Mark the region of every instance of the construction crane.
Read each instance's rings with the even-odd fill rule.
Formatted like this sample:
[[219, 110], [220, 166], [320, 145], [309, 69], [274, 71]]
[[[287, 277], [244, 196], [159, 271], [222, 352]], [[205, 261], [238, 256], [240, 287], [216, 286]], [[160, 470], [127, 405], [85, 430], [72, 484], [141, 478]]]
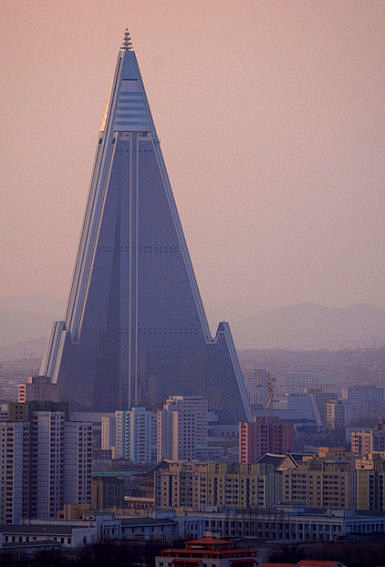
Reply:
[[267, 391], [267, 405], [268, 415], [270, 419], [273, 415], [273, 410], [272, 406], [274, 394], [274, 386], [276, 382], [276, 378], [275, 378], [271, 375], [270, 371], [267, 371], [266, 387]]
[[269, 413], [271, 413], [272, 405], [274, 394], [274, 390], [275, 384], [277, 380], [272, 375], [269, 370], [265, 370], [264, 373], [266, 375], [261, 375], [260, 370], [253, 368], [249, 374], [249, 378], [257, 380], [258, 379], [259, 383], [255, 383], [254, 386], [256, 388], [264, 388], [266, 392], [267, 396], [265, 408], [269, 410]]

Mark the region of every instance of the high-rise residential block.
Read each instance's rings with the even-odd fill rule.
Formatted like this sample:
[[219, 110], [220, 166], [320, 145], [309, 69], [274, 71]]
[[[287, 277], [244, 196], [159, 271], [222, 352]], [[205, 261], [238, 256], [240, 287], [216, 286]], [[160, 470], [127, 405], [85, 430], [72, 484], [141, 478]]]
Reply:
[[245, 386], [251, 410], [254, 411], [259, 408], [268, 406], [269, 396], [268, 386], [269, 376], [269, 372], [264, 369], [255, 369], [244, 375]]
[[19, 523], [23, 518], [28, 516], [29, 510], [30, 448], [30, 424], [27, 422], [0, 422], [0, 523]]
[[341, 400], [334, 400], [326, 403], [326, 427], [330, 430], [340, 430], [344, 429], [348, 422], [345, 405]]
[[[67, 412], [62, 404], [51, 402], [33, 402], [29, 404], [14, 404], [10, 412], [16, 419], [0, 423], [0, 521], [7, 523], [15, 523], [24, 518], [37, 518], [43, 520], [57, 517], [65, 504], [91, 503], [92, 425], [85, 422], [72, 422], [67, 420]], [[22, 405], [26, 406], [23, 411], [19, 411]]]
[[158, 410], [158, 418], [157, 422], [158, 436], [158, 444], [157, 458], [159, 462], [163, 459], [182, 460], [197, 459], [200, 453], [204, 452], [207, 446], [208, 426], [208, 401], [200, 396], [179, 396], [174, 395], [169, 397], [164, 405], [162, 410]]
[[63, 495], [64, 469], [64, 427], [65, 415], [63, 411], [34, 411], [31, 418], [31, 476], [30, 499], [30, 516], [42, 519], [56, 518], [64, 503]]
[[128, 411], [123, 411], [119, 410], [115, 412], [115, 458], [119, 458], [128, 459], [134, 463], [146, 463], [156, 461], [157, 441], [157, 422], [156, 413], [148, 410], [142, 407], [134, 407]]
[[318, 409], [320, 420], [323, 426], [326, 427], [326, 423], [327, 403], [333, 401], [337, 401], [337, 394], [330, 392], [325, 392], [319, 389], [310, 394], [314, 403]]
[[239, 422], [239, 463], [253, 463], [264, 454], [269, 452], [271, 453], [284, 454], [293, 450], [294, 446], [294, 428], [292, 423], [287, 421], [282, 421], [278, 418], [274, 416], [263, 416], [254, 418], [253, 422]]
[[92, 424], [87, 422], [66, 421], [64, 424], [64, 462], [63, 475], [64, 479], [63, 488], [63, 496], [64, 504], [83, 503], [91, 503], [92, 489], [91, 491], [92, 471], [92, 436], [93, 438]]
[[252, 419], [236, 351], [228, 324], [222, 321], [212, 338], [195, 277], [147, 98], [135, 54], [127, 34], [119, 54], [110, 96], [98, 138], [96, 155], [89, 196], [65, 319], [55, 323], [42, 361], [41, 372], [59, 384], [61, 399], [70, 402], [73, 407], [105, 411], [126, 410], [134, 406], [153, 408], [171, 392], [206, 397], [222, 423], [235, 423], [240, 419]]

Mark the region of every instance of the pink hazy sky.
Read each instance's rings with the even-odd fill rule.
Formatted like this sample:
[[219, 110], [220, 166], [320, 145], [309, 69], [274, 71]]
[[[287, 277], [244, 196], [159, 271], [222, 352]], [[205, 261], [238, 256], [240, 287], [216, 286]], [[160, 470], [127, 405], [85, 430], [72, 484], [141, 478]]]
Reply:
[[3, 0], [0, 27], [1, 88], [0, 209], [0, 297], [37, 294], [66, 297], [69, 289], [94, 156], [98, 131], [125, 25], [130, 29], [203, 299], [211, 320], [240, 318], [251, 315], [261, 306], [271, 307], [309, 301], [335, 306], [366, 302], [385, 307], [385, 149], [385, 1], [369, 0], [242, 0], [237, 3], [227, 0], [68, 0], [64, 2], [33, 0]]

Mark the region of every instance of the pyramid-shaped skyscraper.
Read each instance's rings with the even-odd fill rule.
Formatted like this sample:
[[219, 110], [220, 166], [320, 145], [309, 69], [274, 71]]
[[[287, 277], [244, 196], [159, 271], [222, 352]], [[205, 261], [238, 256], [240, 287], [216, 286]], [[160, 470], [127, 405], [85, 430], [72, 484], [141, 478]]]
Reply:
[[71, 402], [73, 407], [94, 410], [126, 409], [139, 404], [152, 408], [166, 399], [170, 394], [201, 395], [208, 398], [210, 409], [217, 411], [223, 424], [250, 417], [250, 411], [237, 356], [228, 323], [220, 323], [215, 338], [211, 336], [174, 200], [135, 54], [132, 50], [128, 32], [119, 53], [112, 88], [100, 132], [89, 194], [65, 320], [54, 323], [40, 371], [59, 384], [62, 399]]

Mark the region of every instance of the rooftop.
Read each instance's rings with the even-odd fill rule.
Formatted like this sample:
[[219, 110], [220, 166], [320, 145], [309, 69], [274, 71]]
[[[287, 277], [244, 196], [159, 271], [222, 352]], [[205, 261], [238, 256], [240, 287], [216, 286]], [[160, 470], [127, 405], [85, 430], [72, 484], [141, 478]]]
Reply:
[[[81, 526], [77, 526], [60, 524], [43, 525], [39, 524], [24, 524], [20, 525], [0, 525], [0, 533], [25, 534], [25, 533], [42, 534], [71, 534], [74, 528], [82, 528]], [[89, 527], [87, 524], [83, 527]]]

